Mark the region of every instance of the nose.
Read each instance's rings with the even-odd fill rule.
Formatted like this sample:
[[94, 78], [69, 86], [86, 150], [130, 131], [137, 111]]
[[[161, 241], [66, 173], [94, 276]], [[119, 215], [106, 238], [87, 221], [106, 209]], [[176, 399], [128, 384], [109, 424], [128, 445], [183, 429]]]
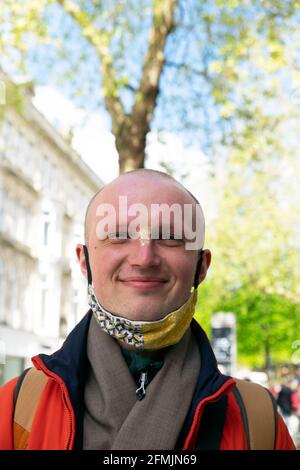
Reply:
[[128, 257], [128, 262], [133, 266], [137, 266], [145, 268], [155, 266], [159, 266], [161, 262], [161, 259], [157, 252], [154, 240], [148, 239], [138, 239], [133, 241], [130, 253]]

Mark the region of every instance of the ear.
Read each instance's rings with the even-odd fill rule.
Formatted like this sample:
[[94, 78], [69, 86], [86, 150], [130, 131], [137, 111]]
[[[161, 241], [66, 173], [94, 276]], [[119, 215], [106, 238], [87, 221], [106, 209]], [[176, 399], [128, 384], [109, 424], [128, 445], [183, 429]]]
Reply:
[[[211, 263], [211, 255], [212, 257], [210, 250], [206, 249], [202, 251], [202, 260], [201, 268], [199, 274], [199, 284], [204, 281], [205, 278], [208, 270]], [[201, 254], [199, 254], [199, 259], [201, 255]]]
[[82, 273], [85, 278], [87, 279], [87, 270], [86, 261], [82, 244], [77, 244], [76, 247], [76, 254], [80, 267]]

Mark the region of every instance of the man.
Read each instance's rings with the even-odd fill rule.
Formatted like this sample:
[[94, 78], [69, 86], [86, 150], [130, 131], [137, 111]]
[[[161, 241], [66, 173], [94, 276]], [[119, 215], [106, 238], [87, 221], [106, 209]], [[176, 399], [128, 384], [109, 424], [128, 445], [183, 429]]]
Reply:
[[[38, 368], [39, 381], [35, 383], [35, 391], [30, 393], [32, 402], [37, 402], [33, 412], [28, 411], [30, 404], [21, 406], [25, 394], [22, 390], [31, 371], [27, 374], [19, 393], [14, 417], [13, 395], [16, 388], [17, 378], [6, 384], [0, 392], [0, 448], [61, 449], [249, 449], [252, 441], [245, 418], [246, 411], [233, 379], [220, 373], [212, 350], [204, 332], [193, 318], [199, 284], [204, 280], [211, 261], [211, 251], [203, 249], [204, 231], [204, 219], [200, 206], [192, 195], [172, 177], [152, 170], [137, 170], [118, 177], [95, 195], [88, 207], [85, 224], [85, 245], [77, 245], [76, 251], [82, 273], [87, 278], [90, 310], [67, 338], [62, 349], [49, 356], [42, 354], [33, 358], [34, 374]], [[295, 449], [281, 417], [276, 414], [276, 428], [270, 447], [278, 449]], [[263, 422], [264, 408], [260, 414]]]

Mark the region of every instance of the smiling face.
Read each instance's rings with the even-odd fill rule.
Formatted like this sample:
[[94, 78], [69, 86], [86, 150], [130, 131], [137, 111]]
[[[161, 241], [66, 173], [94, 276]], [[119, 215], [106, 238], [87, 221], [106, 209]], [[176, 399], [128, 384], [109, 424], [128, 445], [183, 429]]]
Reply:
[[[160, 204], [164, 203], [170, 206], [174, 204], [195, 204], [192, 198], [179, 183], [170, 179], [144, 172], [122, 175], [104, 188], [93, 201], [89, 209], [88, 220], [88, 234], [87, 243], [95, 293], [102, 306], [111, 313], [133, 320], [146, 321], [159, 320], [172, 311], [178, 308], [188, 300], [194, 279], [197, 262], [199, 255], [197, 250], [186, 250], [185, 243], [181, 240], [153, 240], [147, 236], [135, 239], [104, 238], [100, 240], [97, 234], [97, 225], [99, 218], [96, 214], [97, 207], [104, 203], [112, 205], [116, 211], [117, 223], [122, 219], [123, 229], [125, 220], [126, 230], [135, 217], [119, 212], [119, 196], [127, 196], [128, 207], [136, 203], [143, 204], [150, 211], [151, 204]], [[200, 282], [204, 279], [210, 260], [210, 252], [205, 249], [200, 277]], [[76, 249], [82, 272], [86, 277], [86, 267], [82, 245], [78, 245]]]

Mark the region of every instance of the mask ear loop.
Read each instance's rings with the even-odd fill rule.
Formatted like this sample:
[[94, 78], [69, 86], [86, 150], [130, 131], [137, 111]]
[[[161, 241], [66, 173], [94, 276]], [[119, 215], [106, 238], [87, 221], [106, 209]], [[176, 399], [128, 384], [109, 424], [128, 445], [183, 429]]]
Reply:
[[197, 263], [193, 287], [194, 285], [194, 289], [198, 289], [197, 288], [199, 284], [199, 276], [202, 264], [203, 258], [203, 254], [204, 250], [201, 250], [200, 255], [200, 257]]
[[86, 245], [83, 245], [84, 254], [86, 263], [87, 273], [88, 286], [92, 286], [92, 275], [90, 266], [89, 259], [88, 251]]

